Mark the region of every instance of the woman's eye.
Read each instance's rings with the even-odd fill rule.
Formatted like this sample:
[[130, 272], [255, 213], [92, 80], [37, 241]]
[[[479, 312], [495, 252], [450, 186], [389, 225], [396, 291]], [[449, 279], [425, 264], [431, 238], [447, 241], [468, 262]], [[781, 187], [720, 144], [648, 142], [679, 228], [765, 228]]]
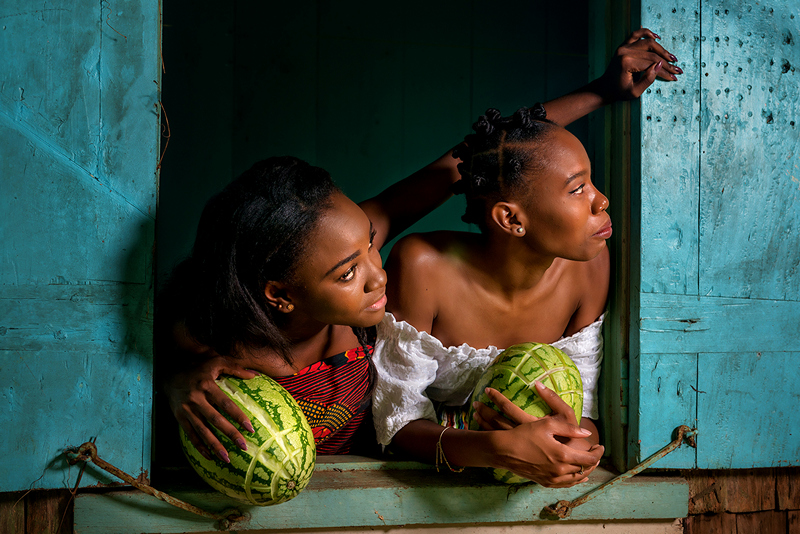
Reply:
[[370, 252], [374, 247], [374, 239], [376, 235], [376, 231], [373, 229], [370, 234], [369, 247]]
[[340, 280], [346, 282], [351, 281], [354, 277], [356, 268], [355, 264], [343, 274], [340, 278]]
[[572, 191], [570, 191], [570, 194], [574, 194], [581, 193], [583, 190], [585, 186], [585, 184], [581, 184], [579, 187]]

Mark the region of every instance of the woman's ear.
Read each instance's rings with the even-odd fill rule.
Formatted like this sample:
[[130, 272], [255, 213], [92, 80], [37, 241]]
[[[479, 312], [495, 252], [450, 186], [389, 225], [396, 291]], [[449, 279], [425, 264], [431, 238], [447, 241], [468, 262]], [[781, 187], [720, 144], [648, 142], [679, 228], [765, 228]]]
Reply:
[[490, 216], [494, 224], [502, 231], [516, 237], [522, 237], [526, 232], [525, 226], [527, 219], [517, 203], [511, 202], [497, 202], [492, 208], [490, 212]]
[[268, 281], [264, 290], [265, 295], [268, 305], [278, 311], [285, 313], [289, 313], [294, 309], [294, 305], [291, 301], [287, 294], [286, 286], [280, 282]]

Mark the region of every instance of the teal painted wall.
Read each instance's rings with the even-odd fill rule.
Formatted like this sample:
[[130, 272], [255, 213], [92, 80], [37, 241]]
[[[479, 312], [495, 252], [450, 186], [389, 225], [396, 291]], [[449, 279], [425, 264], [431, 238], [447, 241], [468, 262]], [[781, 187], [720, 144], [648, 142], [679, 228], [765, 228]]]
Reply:
[[[122, 0], [109, 4], [83, 0], [38, 2], [10, 0], [0, 6], [0, 269], [0, 415], [5, 460], [0, 467], [0, 491], [73, 486], [79, 469], [68, 467], [61, 452], [96, 437], [101, 456], [136, 476], [149, 468], [152, 391], [152, 275], [157, 180], [160, 64], [159, 57], [159, 1]], [[82, 486], [111, 479], [90, 468], [82, 479]]]
[[800, 465], [800, 389], [796, 386], [800, 380], [800, 276], [798, 272], [800, 209], [800, 139], [798, 132], [800, 45], [800, 4], [794, 1], [773, 0], [766, 2], [725, 1], [641, 3], [641, 23], [646, 26], [658, 26], [668, 48], [676, 54], [685, 73], [680, 85], [656, 85], [645, 95], [633, 123], [641, 136], [639, 165], [634, 158], [635, 199], [634, 238], [642, 244], [632, 255], [639, 277], [631, 280], [632, 305], [630, 399], [629, 463], [648, 456], [669, 441], [671, 430], [681, 423], [699, 428], [698, 449], [682, 449], [656, 464], [661, 467], [736, 468]]

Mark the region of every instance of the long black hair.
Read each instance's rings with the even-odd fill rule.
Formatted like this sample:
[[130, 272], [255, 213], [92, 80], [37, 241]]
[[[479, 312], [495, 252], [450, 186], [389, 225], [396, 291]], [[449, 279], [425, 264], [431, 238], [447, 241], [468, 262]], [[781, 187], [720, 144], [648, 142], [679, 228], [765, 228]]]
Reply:
[[291, 282], [294, 268], [304, 257], [309, 238], [324, 211], [331, 208], [333, 195], [340, 192], [327, 171], [296, 158], [287, 156], [269, 158], [255, 164], [209, 201], [203, 210], [191, 256], [176, 267], [160, 299], [161, 323], [183, 322], [194, 339], [221, 354], [235, 356], [241, 346], [274, 349], [286, 362], [291, 362], [291, 344], [280, 329], [286, 316], [268, 305], [264, 292], [267, 281]]
[[486, 230], [486, 214], [489, 207], [518, 193], [525, 184], [525, 179], [542, 167], [541, 144], [557, 125], [547, 119], [544, 107], [540, 103], [530, 108], [522, 107], [509, 117], [502, 117], [498, 109], [489, 108], [473, 125], [474, 133], [465, 137], [464, 142], [454, 149], [452, 156], [462, 161], [457, 166], [462, 178], [454, 186], [454, 192], [465, 194], [467, 201], [466, 211], [461, 219], [468, 223], [477, 224], [482, 231]]

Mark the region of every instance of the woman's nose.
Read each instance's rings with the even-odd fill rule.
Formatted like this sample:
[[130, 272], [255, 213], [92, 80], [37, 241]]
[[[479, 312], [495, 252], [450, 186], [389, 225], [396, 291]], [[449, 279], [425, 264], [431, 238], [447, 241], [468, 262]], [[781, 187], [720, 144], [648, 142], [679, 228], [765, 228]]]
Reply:
[[595, 196], [593, 200], [593, 211], [596, 215], [604, 211], [608, 208], [609, 204], [608, 198], [600, 192], [596, 190]]
[[367, 279], [365, 288], [367, 292], [378, 290], [384, 287], [387, 281], [386, 273], [382, 267], [380, 254], [376, 252], [374, 254], [378, 259], [370, 261], [371, 267], [370, 273]]

